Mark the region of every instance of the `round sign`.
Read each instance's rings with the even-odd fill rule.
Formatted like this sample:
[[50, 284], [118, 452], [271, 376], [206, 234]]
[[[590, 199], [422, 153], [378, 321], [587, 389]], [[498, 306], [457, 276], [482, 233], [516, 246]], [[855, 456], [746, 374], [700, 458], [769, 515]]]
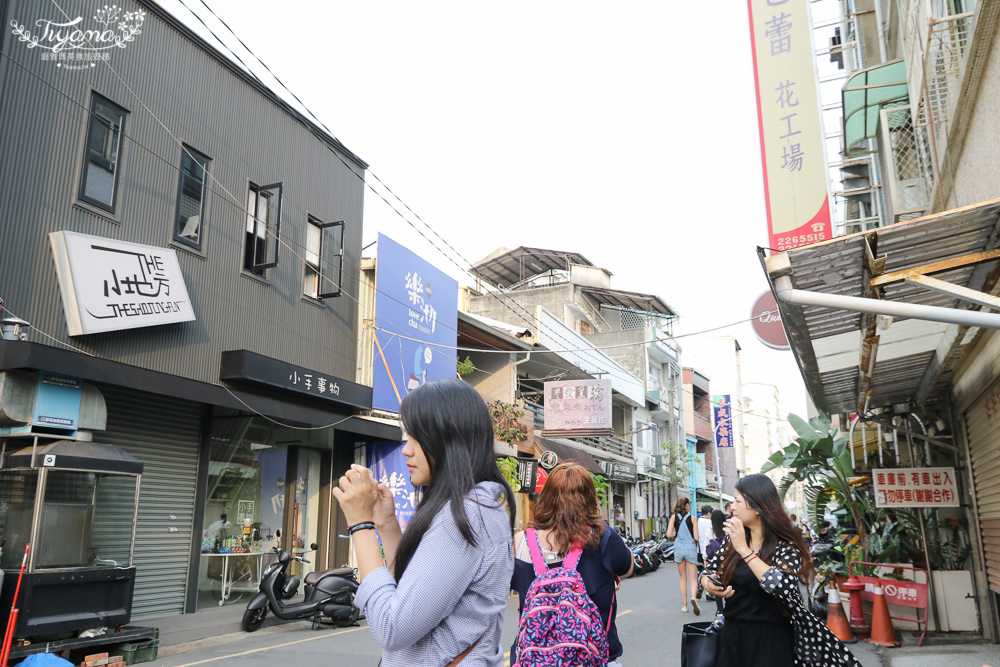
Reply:
[[546, 470], [551, 470], [558, 464], [558, 457], [554, 451], [547, 450], [541, 453], [539, 460], [539, 465]]
[[547, 480], [548, 472], [543, 468], [539, 467], [537, 471], [536, 478], [534, 493], [541, 493], [542, 490]]
[[789, 350], [790, 346], [782, 324], [776, 301], [772, 292], [768, 290], [759, 296], [754, 303], [751, 312], [753, 331], [760, 342], [766, 346], [776, 350]]

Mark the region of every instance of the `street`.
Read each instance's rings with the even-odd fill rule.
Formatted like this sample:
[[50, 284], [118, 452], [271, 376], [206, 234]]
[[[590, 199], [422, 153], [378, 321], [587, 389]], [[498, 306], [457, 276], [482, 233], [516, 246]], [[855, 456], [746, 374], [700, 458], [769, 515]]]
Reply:
[[[253, 667], [278, 664], [322, 664], [377, 665], [381, 652], [366, 626], [313, 631], [307, 622], [281, 622], [269, 617], [260, 631], [252, 634], [237, 632], [185, 645], [165, 648], [160, 652], [166, 656], [148, 664], [152, 667], [190, 667], [208, 664], [218, 667]], [[665, 563], [656, 572], [624, 580], [619, 593], [618, 631], [625, 651], [621, 659], [622, 665], [680, 665], [680, 635], [683, 624], [697, 620], [710, 620], [714, 611], [714, 603], [703, 602], [701, 617], [680, 612], [677, 570], [673, 563]], [[511, 597], [505, 619], [503, 642], [506, 653], [513, 642], [517, 628], [517, 598]], [[872, 647], [860, 643], [854, 651], [866, 667], [878, 667], [881, 663]]]

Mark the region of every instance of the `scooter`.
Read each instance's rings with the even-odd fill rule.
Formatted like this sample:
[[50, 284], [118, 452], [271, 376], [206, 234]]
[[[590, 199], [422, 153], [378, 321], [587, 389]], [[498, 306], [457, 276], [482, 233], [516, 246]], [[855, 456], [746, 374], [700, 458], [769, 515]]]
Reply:
[[[311, 619], [313, 629], [319, 629], [324, 622], [330, 622], [341, 627], [355, 625], [361, 612], [352, 604], [358, 587], [355, 570], [349, 566], [321, 572], [313, 572], [306, 575], [303, 601], [294, 603], [285, 602], [296, 594], [302, 580], [297, 576], [288, 577], [286, 571], [292, 561], [310, 563], [304, 557], [292, 555], [275, 547], [277, 560], [269, 565], [262, 574], [259, 591], [248, 604], [242, 619], [242, 629], [248, 633], [258, 629], [265, 619], [269, 610], [277, 617], [283, 620]], [[310, 547], [314, 552], [319, 546], [314, 542]]]

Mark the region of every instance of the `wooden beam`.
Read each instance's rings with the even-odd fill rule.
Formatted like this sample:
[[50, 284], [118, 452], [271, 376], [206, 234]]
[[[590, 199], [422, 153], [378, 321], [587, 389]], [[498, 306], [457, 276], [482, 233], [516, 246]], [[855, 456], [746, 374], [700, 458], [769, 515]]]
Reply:
[[928, 275], [956, 268], [973, 265], [1000, 259], [1000, 248], [993, 249], [939, 261], [900, 271], [893, 272], [874, 277], [870, 281], [871, 286], [875, 287], [909, 279], [915, 276]]

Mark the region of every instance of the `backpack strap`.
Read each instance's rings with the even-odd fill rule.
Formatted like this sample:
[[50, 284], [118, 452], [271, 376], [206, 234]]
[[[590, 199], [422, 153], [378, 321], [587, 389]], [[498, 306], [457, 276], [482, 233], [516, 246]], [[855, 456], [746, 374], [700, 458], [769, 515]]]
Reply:
[[542, 576], [548, 569], [543, 556], [536, 530], [532, 528], [528, 528], [525, 532], [525, 540], [528, 544], [529, 550], [536, 576]]
[[582, 549], [579, 542], [575, 542], [564, 559], [563, 564], [564, 568], [575, 571], [582, 556]]

